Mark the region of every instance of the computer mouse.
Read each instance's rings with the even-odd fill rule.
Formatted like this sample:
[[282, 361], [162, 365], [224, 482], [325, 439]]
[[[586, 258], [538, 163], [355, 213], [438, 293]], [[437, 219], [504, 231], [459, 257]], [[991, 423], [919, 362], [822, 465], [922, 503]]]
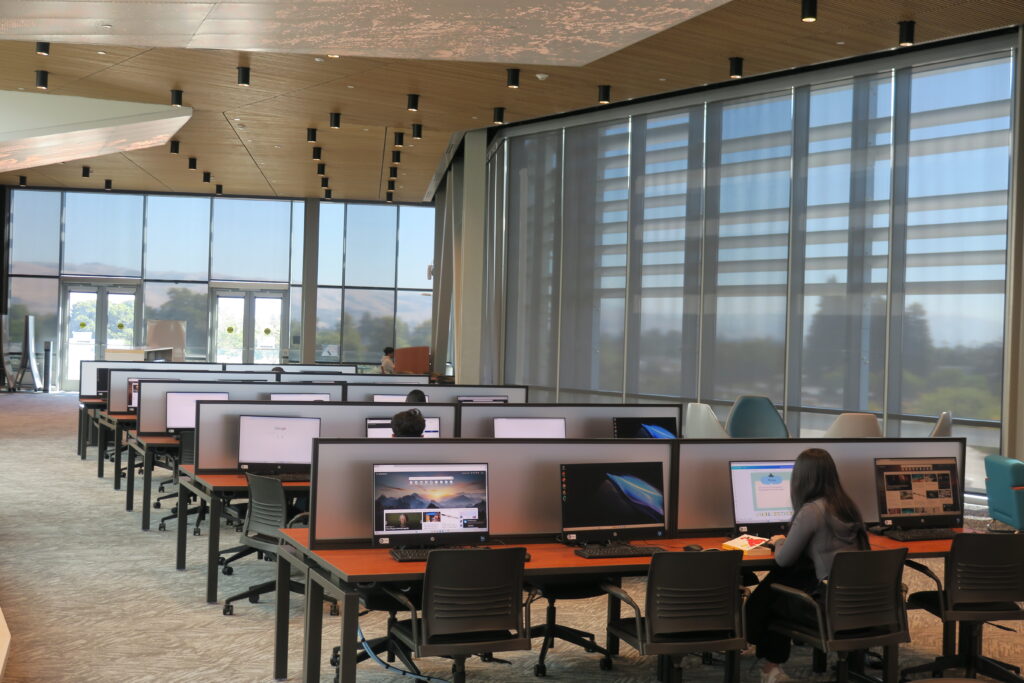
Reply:
[[692, 544], [684, 547], [684, 551], [702, 551], [703, 547], [698, 544]]

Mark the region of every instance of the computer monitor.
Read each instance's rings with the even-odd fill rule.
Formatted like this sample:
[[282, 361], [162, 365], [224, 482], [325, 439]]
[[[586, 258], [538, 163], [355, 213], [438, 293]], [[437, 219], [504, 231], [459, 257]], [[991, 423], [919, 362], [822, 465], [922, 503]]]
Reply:
[[270, 393], [270, 401], [304, 401], [308, 402], [319, 401], [324, 401], [326, 402], [331, 400], [331, 395], [327, 393]]
[[658, 538], [664, 536], [666, 528], [666, 505], [664, 491], [663, 465], [659, 462], [632, 462], [628, 463], [606, 463], [564, 464], [560, 466], [561, 488], [562, 533], [566, 543], [581, 544], [618, 540]]
[[138, 408], [139, 388], [139, 378], [127, 378], [127, 389], [128, 401], [127, 406], [130, 412]]
[[[366, 418], [366, 438], [393, 438], [393, 433], [391, 423], [391, 418]], [[440, 438], [440, 418], [436, 417], [424, 417], [425, 425], [424, 431], [422, 435], [423, 438]]]
[[734, 523], [736, 532], [768, 537], [783, 533], [794, 515], [790, 495], [790, 485], [794, 461], [729, 461]]
[[195, 428], [196, 412], [196, 401], [225, 401], [231, 399], [227, 392], [166, 392], [166, 427], [168, 431]]
[[504, 395], [493, 395], [491, 396], [457, 396], [455, 400], [459, 403], [500, 403], [505, 404], [509, 402], [509, 397]]
[[314, 439], [320, 436], [321, 418], [240, 415], [239, 420], [239, 443], [238, 460], [240, 469], [256, 474], [272, 474], [308, 471], [311, 463]]
[[879, 519], [881, 525], [892, 528], [919, 528], [928, 527], [947, 528], [960, 527], [963, 523], [963, 499], [956, 457], [934, 457], [930, 458], [880, 458], [874, 460]]
[[[376, 403], [406, 403], [406, 394], [372, 394], [372, 401]], [[425, 397], [424, 402], [429, 402], [429, 397]]]
[[566, 438], [565, 418], [494, 418], [494, 438]]
[[613, 438], [665, 438], [672, 439], [678, 436], [676, 419], [672, 417], [613, 417]]
[[373, 542], [375, 546], [430, 546], [475, 544], [485, 542], [488, 534], [487, 485], [487, 464], [373, 464]]

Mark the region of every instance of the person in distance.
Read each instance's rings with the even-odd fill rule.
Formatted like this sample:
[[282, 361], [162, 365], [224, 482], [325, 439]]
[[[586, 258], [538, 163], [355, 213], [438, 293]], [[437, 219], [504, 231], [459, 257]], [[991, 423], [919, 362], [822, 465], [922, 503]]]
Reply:
[[391, 422], [393, 437], [400, 438], [417, 438], [421, 437], [425, 428], [425, 420], [418, 409], [413, 408], [409, 410], [397, 413], [392, 417]]
[[394, 353], [394, 348], [389, 346], [383, 349], [383, 355], [381, 359], [381, 370], [382, 374], [394, 374], [395, 370]]
[[422, 390], [418, 389], [412, 389], [407, 395], [405, 399], [405, 403], [426, 403], [427, 399], [425, 394]]
[[791, 642], [788, 637], [768, 631], [766, 627], [774, 614], [794, 619], [803, 613], [787, 596], [771, 589], [772, 582], [797, 588], [815, 596], [823, 595], [822, 582], [827, 579], [836, 552], [847, 550], [863, 550], [869, 548], [865, 527], [858, 509], [843, 488], [831, 455], [825, 449], [813, 448], [804, 451], [797, 457], [791, 474], [790, 495], [794, 514], [787, 534], [772, 537], [777, 565], [751, 594], [746, 604], [747, 640], [756, 646], [756, 653], [761, 663], [761, 683], [775, 683], [790, 680], [780, 667], [789, 659]]

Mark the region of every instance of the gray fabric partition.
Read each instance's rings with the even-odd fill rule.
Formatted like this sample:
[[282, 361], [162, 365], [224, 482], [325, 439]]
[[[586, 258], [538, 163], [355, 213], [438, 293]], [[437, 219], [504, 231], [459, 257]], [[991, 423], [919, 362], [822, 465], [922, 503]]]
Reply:
[[853, 499], [867, 523], [878, 521], [873, 460], [877, 458], [957, 457], [962, 485], [965, 444], [964, 439], [880, 439], [858, 440], [803, 440], [771, 441], [731, 439], [714, 441], [700, 441], [684, 440], [679, 442], [679, 458], [677, 510], [678, 527], [681, 531], [726, 528], [733, 526], [731, 487], [728, 465], [729, 461], [794, 460], [806, 448], [823, 448], [833, 455], [844, 488]]
[[81, 361], [79, 392], [79, 397], [95, 397], [97, 393], [97, 372], [99, 368], [133, 369], [178, 370], [213, 371], [223, 369], [223, 365], [218, 363], [170, 362], [136, 361], [98, 361]]
[[[675, 442], [670, 440], [585, 442], [560, 440], [500, 441], [369, 440], [357, 441], [319, 441], [314, 454], [311, 539], [318, 544], [370, 539], [372, 522], [372, 465], [412, 463], [488, 463], [488, 503], [491, 535], [555, 535], [561, 531], [560, 464], [603, 462], [662, 462], [666, 486], [669, 481], [671, 457]], [[671, 501], [666, 500], [666, 510], [671, 510]]]
[[523, 386], [446, 385], [434, 385], [399, 388], [395, 387], [384, 389], [377, 385], [363, 383], [360, 375], [360, 381], [348, 383], [348, 400], [353, 402], [360, 401], [372, 402], [372, 394], [406, 394], [413, 388], [421, 389], [427, 396], [430, 403], [455, 403], [458, 396], [507, 396], [510, 403], [526, 403], [528, 399], [528, 389]]
[[570, 439], [591, 438], [612, 438], [612, 417], [673, 417], [678, 427], [681, 423], [681, 406], [677, 404], [645, 405], [639, 404], [529, 404], [523, 405], [501, 404], [489, 404], [477, 405], [467, 404], [462, 406], [460, 421], [460, 436], [464, 438], [493, 438], [493, 420], [497, 417], [564, 417], [566, 421], [566, 437]]
[[209, 382], [195, 381], [169, 382], [158, 380], [144, 380], [140, 382], [139, 397], [139, 405], [137, 410], [138, 428], [140, 434], [161, 434], [166, 432], [166, 393], [178, 391], [197, 392], [227, 392], [232, 400], [269, 400], [270, 393], [300, 394], [307, 393], [321, 393], [330, 394], [330, 401], [339, 402], [344, 400], [344, 383], [316, 385], [297, 382], [252, 383], [248, 382]]
[[362, 384], [409, 384], [422, 385], [429, 384], [430, 375], [419, 375], [393, 374], [389, 375], [381, 374], [360, 374], [353, 378], [350, 374], [345, 381], [361, 383]]
[[158, 379], [171, 380], [175, 379], [204, 381], [235, 380], [247, 380], [258, 381], [262, 383], [277, 383], [277, 373], [258, 373], [242, 372], [228, 373], [220, 371], [186, 371], [138, 370], [134, 369], [124, 370], [119, 370], [110, 371], [110, 385], [107, 406], [109, 413], [122, 413], [127, 411], [127, 382], [128, 378], [145, 379]]
[[266, 364], [233, 364], [229, 363], [224, 365], [224, 370], [229, 371], [264, 371], [271, 367], [279, 367], [286, 373], [323, 372], [351, 374], [356, 374], [357, 370], [355, 365], [321, 364], [282, 364], [275, 366], [270, 366]]
[[[380, 404], [261, 402], [218, 401], [199, 403], [196, 437], [196, 471], [236, 471], [238, 454], [238, 416], [243, 415], [256, 415], [290, 417], [319, 417], [321, 421], [321, 433], [324, 438], [356, 438], [365, 440], [365, 419], [389, 417], [405, 408]], [[457, 406], [439, 404], [435, 406], [419, 406], [423, 416], [440, 418], [441, 438], [453, 438]], [[375, 440], [394, 445], [401, 440]]]

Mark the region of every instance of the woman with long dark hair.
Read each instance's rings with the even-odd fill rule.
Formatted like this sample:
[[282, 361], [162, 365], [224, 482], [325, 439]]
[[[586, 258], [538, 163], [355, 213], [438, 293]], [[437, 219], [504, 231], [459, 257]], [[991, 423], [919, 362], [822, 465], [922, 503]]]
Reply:
[[772, 537], [777, 565], [757, 587], [746, 603], [748, 641], [756, 645], [757, 655], [761, 662], [761, 683], [778, 683], [789, 679], [779, 666], [789, 659], [791, 643], [788, 637], [768, 631], [766, 626], [774, 615], [795, 619], [800, 614], [785, 595], [771, 589], [771, 584], [780, 583], [814, 594], [828, 576], [834, 556], [840, 551], [867, 549], [868, 543], [862, 518], [856, 506], [843, 488], [831, 455], [823, 449], [813, 448], [804, 451], [797, 457], [791, 474], [790, 495], [794, 513], [787, 535]]

